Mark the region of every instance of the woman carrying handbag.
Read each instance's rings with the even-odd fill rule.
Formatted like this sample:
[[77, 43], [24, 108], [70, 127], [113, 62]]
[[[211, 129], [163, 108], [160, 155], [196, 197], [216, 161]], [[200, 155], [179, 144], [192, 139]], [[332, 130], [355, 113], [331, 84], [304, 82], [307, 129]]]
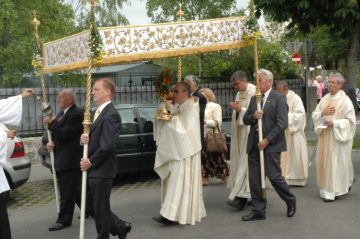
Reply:
[[[220, 105], [215, 102], [215, 96], [212, 90], [208, 88], [200, 89], [200, 93], [204, 95], [207, 100], [205, 111], [204, 121], [204, 133], [207, 146], [210, 140], [214, 141], [213, 140], [216, 133], [220, 133], [220, 128], [222, 121], [222, 110]], [[229, 170], [226, 162], [225, 156], [225, 152], [210, 152], [207, 150], [202, 156], [202, 167], [203, 185], [205, 186], [209, 184], [209, 177], [215, 177], [221, 179], [221, 183], [225, 183], [229, 174]]]

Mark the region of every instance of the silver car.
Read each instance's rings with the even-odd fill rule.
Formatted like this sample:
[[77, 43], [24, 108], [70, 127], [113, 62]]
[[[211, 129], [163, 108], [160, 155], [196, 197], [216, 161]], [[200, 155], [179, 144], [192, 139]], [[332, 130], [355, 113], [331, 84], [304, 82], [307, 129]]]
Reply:
[[[31, 163], [30, 159], [26, 156], [24, 147], [23, 143], [19, 137], [15, 136], [13, 140], [8, 139], [7, 144], [8, 144], [7, 159], [5, 165], [3, 167], [9, 184], [12, 189], [21, 185], [27, 182], [30, 176], [31, 168]], [[1, 127], [7, 130], [6, 126], [0, 124], [0, 128]]]

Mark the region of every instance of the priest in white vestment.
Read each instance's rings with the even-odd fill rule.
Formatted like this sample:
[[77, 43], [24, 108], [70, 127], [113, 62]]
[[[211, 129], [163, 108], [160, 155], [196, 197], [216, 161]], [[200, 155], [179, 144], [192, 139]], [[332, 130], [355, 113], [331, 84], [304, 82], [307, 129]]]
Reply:
[[232, 114], [231, 129], [230, 164], [230, 172], [228, 182], [228, 186], [231, 191], [227, 203], [231, 206], [239, 210], [243, 210], [247, 202], [247, 200], [251, 198], [248, 176], [248, 156], [246, 152], [247, 143], [250, 126], [243, 124], [243, 117], [249, 105], [251, 97], [255, 95], [256, 88], [252, 83], [248, 83], [246, 73], [242, 71], [236, 71], [231, 77], [233, 88], [238, 92], [235, 99], [235, 102], [230, 102], [230, 106], [233, 110]]
[[169, 225], [178, 223], [195, 225], [196, 222], [200, 222], [206, 215], [202, 191], [201, 158], [201, 147], [199, 115], [199, 104], [197, 98], [190, 96], [190, 86], [184, 82], [180, 82], [175, 86], [174, 95], [174, 104], [170, 109], [173, 118], [169, 121], [156, 121], [155, 136], [157, 147], [154, 169], [161, 178], [161, 185], [162, 189], [160, 217], [154, 217], [153, 220], [162, 224]]
[[[10, 188], [3, 170], [3, 166], [6, 162], [7, 154], [7, 138], [14, 138], [14, 132], [2, 126], [0, 128], [0, 237], [4, 239], [11, 238], [11, 234], [8, 216], [6, 206], [6, 192], [10, 190]], [[7, 98], [8, 99], [0, 99], [0, 124], [6, 124], [16, 126], [19, 124], [22, 116], [22, 98], [34, 93], [34, 89], [25, 89], [20, 95]]]
[[286, 181], [288, 185], [305, 186], [307, 181], [308, 173], [308, 160], [307, 143], [305, 134], [306, 116], [305, 109], [302, 102], [301, 97], [291, 90], [289, 90], [288, 85], [286, 81], [279, 81], [277, 84], [277, 90], [285, 96], [286, 96], [289, 109], [288, 118], [288, 127], [285, 131], [285, 135], [287, 144], [287, 151], [281, 152], [281, 164], [282, 174]]
[[316, 168], [317, 184], [320, 190], [320, 197], [326, 202], [331, 202], [337, 197], [348, 193], [354, 181], [354, 173], [351, 156], [353, 140], [356, 128], [356, 121], [354, 109], [351, 101], [341, 88], [345, 78], [339, 73], [331, 73], [329, 77], [328, 86], [329, 93], [323, 97], [312, 114], [315, 132], [319, 135], [317, 147], [316, 160]]

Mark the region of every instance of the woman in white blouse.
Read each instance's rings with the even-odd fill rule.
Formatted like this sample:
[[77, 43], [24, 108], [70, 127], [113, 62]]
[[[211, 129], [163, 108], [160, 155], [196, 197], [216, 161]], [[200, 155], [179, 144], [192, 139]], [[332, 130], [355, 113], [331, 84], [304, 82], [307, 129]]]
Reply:
[[[202, 157], [202, 166], [203, 186], [208, 185], [210, 177], [215, 177], [221, 179], [221, 182], [224, 183], [229, 175], [229, 170], [227, 164], [225, 160], [225, 155], [222, 153], [210, 153], [206, 152]], [[207, 100], [205, 111], [204, 120], [204, 136], [205, 140], [210, 132], [217, 131], [221, 127], [222, 119], [222, 110], [220, 105], [215, 102], [215, 96], [212, 90], [208, 88], [200, 89], [200, 93], [204, 95]]]

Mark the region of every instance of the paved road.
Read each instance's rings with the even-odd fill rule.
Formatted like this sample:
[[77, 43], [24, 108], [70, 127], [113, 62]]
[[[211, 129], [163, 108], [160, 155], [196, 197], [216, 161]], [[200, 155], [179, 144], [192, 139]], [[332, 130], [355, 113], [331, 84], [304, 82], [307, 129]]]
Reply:
[[[197, 239], [263, 239], [283, 239], [323, 239], [351, 239], [358, 238], [360, 233], [360, 211], [359, 207], [360, 197], [360, 185], [359, 181], [360, 169], [360, 151], [354, 151], [353, 156], [355, 175], [358, 181], [354, 185], [350, 194], [331, 203], [324, 203], [319, 197], [315, 181], [314, 163], [311, 166], [309, 172], [309, 181], [306, 187], [293, 187], [292, 189], [298, 199], [298, 211], [294, 218], [286, 218], [286, 206], [272, 190], [267, 190], [268, 202], [267, 217], [266, 221], [248, 222], [242, 222], [240, 217], [249, 212], [249, 208], [242, 212], [235, 211], [225, 205], [226, 198], [229, 192], [227, 188], [213, 180], [211, 185], [204, 187], [204, 195], [207, 213], [207, 217], [200, 223], [194, 226], [176, 226], [164, 227], [153, 222], [151, 218], [158, 215], [160, 206], [160, 185], [158, 179], [148, 178], [145, 182], [140, 178], [134, 180], [124, 179], [113, 189], [111, 200], [113, 211], [122, 218], [132, 222], [134, 226], [133, 231], [129, 234], [128, 239], [161, 239], [165, 238], [182, 239], [188, 238]], [[60, 231], [50, 232], [46, 229], [53, 223], [56, 217], [54, 200], [50, 198], [49, 202], [41, 204], [9, 209], [13, 238], [37, 239], [42, 238], [67, 239], [78, 238], [79, 229], [78, 210], [76, 211], [72, 226]], [[85, 238], [96, 238], [94, 220], [86, 219]], [[48, 191], [51, 191], [51, 183], [49, 179], [30, 182], [36, 185], [44, 182], [50, 185]], [[36, 197], [36, 190], [27, 197]]]

